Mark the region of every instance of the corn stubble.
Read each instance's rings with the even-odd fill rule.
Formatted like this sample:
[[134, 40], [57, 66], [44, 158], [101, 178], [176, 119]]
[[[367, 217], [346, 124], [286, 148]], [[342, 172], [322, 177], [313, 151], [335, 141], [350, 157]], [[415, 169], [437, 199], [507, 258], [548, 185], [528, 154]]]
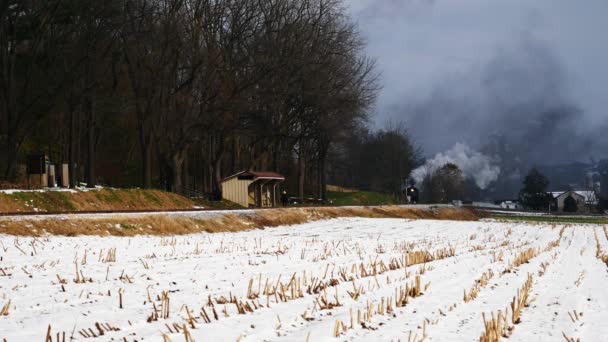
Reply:
[[[321, 316], [331, 316], [333, 310], [338, 313], [348, 312], [349, 316], [334, 321], [331, 336], [339, 337], [355, 329], [380, 330], [384, 317], [393, 317], [416, 298], [424, 295], [430, 287], [430, 283], [423, 284], [422, 276], [442, 266], [433, 262], [456, 256], [456, 248], [439, 239], [425, 239], [414, 242], [387, 243], [381, 240], [366, 250], [346, 239], [328, 242], [320, 238], [311, 238], [295, 258], [310, 263], [324, 262], [316, 272], [294, 272], [284, 278], [259, 274], [250, 278], [247, 288], [236, 296], [232, 292], [208, 296], [205, 303], [192, 305], [183, 304], [179, 311], [171, 311], [169, 291], [163, 291], [153, 300], [149, 294], [144, 303], [153, 307], [142, 316], [149, 322], [160, 326], [163, 340], [170, 341], [169, 334], [180, 334], [178, 338], [192, 341], [193, 330], [207, 324], [237, 315], [249, 315], [261, 309], [305, 298], [312, 303], [300, 316], [305, 322], [315, 321]], [[171, 258], [242, 252], [251, 255], [249, 267], [262, 265], [266, 262], [255, 257], [266, 256], [279, 258], [286, 254], [291, 258], [298, 245], [280, 240], [272, 245], [260, 238], [253, 241], [254, 245], [227, 240], [206, 249], [205, 241], [185, 244], [188, 239], [174, 236], [162, 236], [159, 243], [166, 251], [155, 249], [134, 262], [146, 271], [159, 268], [154, 262], [162, 257]], [[498, 240], [494, 236], [479, 238], [497, 249], [473, 247], [474, 255], [486, 255], [494, 262], [503, 261], [504, 251], [516, 250], [503, 273], [502, 265], [485, 271], [463, 295], [464, 303], [474, 301], [482, 290], [495, 278], [514, 271], [539, 255], [559, 245], [566, 227], [562, 227], [557, 240], [551, 242], [545, 247], [530, 247], [530, 242], [518, 242], [518, 248], [511, 242]], [[482, 342], [498, 341], [511, 335], [516, 325], [521, 322], [523, 309], [530, 304], [530, 291], [534, 280], [529, 273], [527, 278], [505, 310], [483, 314], [484, 330], [480, 338]], [[117, 251], [115, 247], [104, 250], [91, 250], [74, 258], [75, 284], [94, 283], [93, 278], [88, 276], [95, 268], [95, 260], [102, 265], [106, 281], [109, 281], [110, 267], [115, 267]], [[74, 332], [82, 338], [95, 338], [121, 329], [110, 324], [101, 322], [85, 328], [80, 327]], [[133, 284], [141, 283], [142, 273], [127, 269], [131, 276], [123, 270], [114, 276], [112, 280], [120, 280], [126, 289]], [[33, 255], [39, 247], [20, 243], [15, 242], [18, 249], [26, 256]], [[600, 238], [596, 232], [596, 256], [608, 264], [608, 258], [601, 248]], [[410, 335], [407, 341], [421, 341], [427, 338], [425, 318], [421, 334]], [[52, 283], [62, 288], [72, 282], [56, 273]], [[357, 257], [356, 261], [337, 265], [331, 258], [344, 256]], [[124, 293], [122, 287], [117, 291], [118, 306], [122, 310]], [[10, 299], [0, 310], [0, 315], [8, 316], [11, 303]], [[84, 285], [72, 286], [82, 292], [79, 297], [89, 297]], [[549, 264], [543, 261], [538, 272], [539, 277], [544, 275]], [[378, 289], [386, 289], [383, 296], [368, 298]], [[47, 341], [66, 339], [62, 334], [52, 335]], [[469, 242], [457, 245], [461, 251], [469, 251]], [[105, 278], [93, 273], [97, 284]], [[0, 277], [5, 276], [10, 269], [0, 269]], [[437, 241], [448, 247], [432, 248]], [[280, 318], [276, 329], [279, 336], [281, 327]], [[382, 215], [379, 211], [373, 210], [374, 215]], [[121, 252], [121, 262], [126, 258]], [[510, 229], [506, 237], [513, 233]], [[443, 317], [447, 314], [439, 310]], [[116, 299], [111, 304], [115, 307]]]
[[[594, 231], [594, 235], [596, 242], [596, 258], [600, 260], [605, 264], [608, 266], [608, 253], [602, 249], [599, 238], [597, 232], [598, 231]], [[608, 231], [606, 227], [604, 227], [604, 232], [606, 236], [607, 241], [608, 239]]]
[[[356, 317], [351, 307], [349, 311], [350, 319], [350, 326], [340, 320], [336, 320], [332, 332], [332, 337], [338, 337], [346, 332], [350, 329], [355, 329], [357, 326], [367, 330], [375, 330], [379, 328], [371, 323], [374, 316], [393, 315], [395, 308], [405, 307], [412, 299], [423, 295], [423, 290], [425, 291], [429, 288], [430, 283], [426, 284], [423, 289], [420, 275], [416, 275], [414, 280], [409, 283], [401, 284], [395, 288], [395, 296], [383, 297], [375, 304], [368, 300], [363, 308], [357, 308]], [[426, 339], [426, 320], [424, 323], [423, 335]]]
[[508, 307], [503, 313], [500, 309], [495, 316], [493, 312], [488, 319], [484, 312], [482, 316], [484, 324], [484, 330], [479, 340], [481, 342], [497, 342], [501, 340], [501, 338], [508, 338], [512, 333], [516, 325], [520, 323], [522, 310], [530, 304], [529, 296], [533, 282], [533, 278], [531, 274], [528, 274], [526, 281], [521, 288], [517, 290], [517, 294], [513, 298], [510, 304], [510, 312]]

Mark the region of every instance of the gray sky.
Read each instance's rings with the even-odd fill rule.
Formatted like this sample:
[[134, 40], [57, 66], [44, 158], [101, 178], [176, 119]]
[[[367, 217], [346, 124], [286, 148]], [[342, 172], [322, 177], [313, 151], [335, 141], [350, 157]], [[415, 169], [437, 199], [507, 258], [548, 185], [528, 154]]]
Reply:
[[[378, 101], [374, 121], [379, 128], [389, 118], [405, 121], [427, 156], [446, 150], [459, 141], [478, 147], [483, 146], [489, 133], [506, 134], [513, 142], [539, 135], [548, 136], [538, 141], [538, 156], [547, 156], [547, 150], [552, 151], [549, 159], [556, 161], [608, 156], [602, 153], [607, 144], [599, 141], [600, 131], [608, 126], [608, 0], [349, 0], [352, 13], [368, 43], [368, 55], [377, 58], [382, 77], [383, 88]], [[568, 132], [576, 139], [568, 149], [555, 153], [556, 136]], [[556, 108], [557, 115], [540, 115]]]

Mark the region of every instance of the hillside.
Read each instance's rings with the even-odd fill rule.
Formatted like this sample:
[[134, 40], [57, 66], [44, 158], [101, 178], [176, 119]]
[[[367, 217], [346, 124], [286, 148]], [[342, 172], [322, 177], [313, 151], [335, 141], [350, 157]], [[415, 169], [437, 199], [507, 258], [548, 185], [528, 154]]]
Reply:
[[171, 209], [188, 209], [197, 205], [191, 199], [172, 193], [156, 190], [132, 189], [95, 189], [93, 190], [46, 191], [18, 191], [0, 192], [0, 212], [51, 212], [74, 211], [121, 210], [148, 210]]

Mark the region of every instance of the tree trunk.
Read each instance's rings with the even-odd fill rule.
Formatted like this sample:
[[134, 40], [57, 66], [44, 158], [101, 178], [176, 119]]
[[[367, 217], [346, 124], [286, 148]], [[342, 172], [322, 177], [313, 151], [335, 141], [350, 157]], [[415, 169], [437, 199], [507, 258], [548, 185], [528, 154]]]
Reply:
[[304, 151], [300, 146], [300, 149], [298, 159], [298, 195], [300, 199], [301, 202], [303, 202], [304, 198], [305, 176], [306, 170]]
[[17, 141], [17, 138], [14, 131], [9, 128], [7, 132], [7, 161], [6, 168], [4, 173], [5, 179], [14, 180], [16, 167], [19, 151], [19, 145]]
[[327, 200], [327, 187], [326, 166], [326, 159], [324, 156], [323, 158], [320, 165], [321, 169], [321, 198], [324, 202], [325, 201]]
[[164, 155], [160, 151], [158, 145], [155, 150], [157, 162], [160, 188], [166, 191], [171, 191], [171, 177], [172, 179], [171, 172], [170, 167], [169, 167]]
[[208, 193], [212, 191], [211, 188], [211, 183], [210, 179], [211, 171], [211, 167], [209, 162], [210, 158], [210, 153], [208, 149], [205, 149], [205, 145], [201, 144], [200, 150], [201, 154], [201, 171], [203, 191], [204, 193]]
[[326, 170], [327, 148], [328, 150], [327, 144], [323, 144], [319, 150], [318, 173], [318, 197], [324, 201], [327, 199], [327, 195], [326, 190], [327, 186], [326, 183]]
[[174, 192], [179, 192], [183, 190], [183, 183], [182, 174], [184, 159], [184, 152], [177, 152], [172, 156], [170, 161], [171, 165], [172, 180], [171, 189]]
[[237, 136], [235, 136], [233, 140], [234, 144], [233, 166], [231, 170], [231, 174], [242, 171], [241, 170], [241, 151], [242, 147], [240, 142], [240, 138], [237, 134]]
[[183, 186], [185, 189], [192, 190], [189, 177], [189, 162], [188, 153], [187, 150], [184, 154], [183, 165], [182, 170]]
[[95, 135], [93, 131], [93, 127], [89, 127], [89, 131], [87, 135], [87, 157], [86, 176], [87, 188], [93, 188], [96, 186], [95, 153], [96, 155], [95, 140]]
[[75, 151], [75, 144], [76, 136], [75, 121], [75, 109], [71, 101], [68, 105], [69, 116], [68, 123], [69, 127], [68, 142], [68, 180], [70, 188], [75, 188], [76, 184]]
[[145, 135], [142, 128], [140, 126], [140, 145], [142, 156], [142, 188], [148, 189], [152, 187], [152, 167], [151, 163], [152, 157], [152, 144], [150, 140], [145, 138]]
[[85, 68], [85, 89], [88, 89], [84, 96], [84, 109], [86, 117], [87, 132], [86, 139], [86, 172], [85, 177], [88, 188], [93, 188], [97, 185], [96, 168], [96, 148], [98, 136], [98, 129], [96, 101], [96, 62], [94, 57], [90, 56]]
[[221, 164], [223, 157], [223, 153], [222, 153], [212, 162], [213, 187], [212, 191], [218, 195], [221, 191]]
[[94, 188], [96, 185], [96, 168], [95, 164], [96, 158], [97, 129], [97, 125], [95, 109], [94, 95], [87, 96], [85, 108], [87, 115], [87, 137], [86, 142], [87, 146], [86, 167], [86, 180], [88, 188]]
[[205, 191], [213, 195], [215, 190], [214, 173], [214, 169], [212, 163], [208, 163], [207, 165], [206, 172], [206, 189]]
[[211, 151], [210, 169], [212, 185], [212, 192], [214, 193], [214, 197], [221, 193], [221, 170], [222, 162], [225, 152], [225, 143], [224, 138], [220, 136], [220, 138], [214, 137], [210, 140], [213, 142], [210, 147]]

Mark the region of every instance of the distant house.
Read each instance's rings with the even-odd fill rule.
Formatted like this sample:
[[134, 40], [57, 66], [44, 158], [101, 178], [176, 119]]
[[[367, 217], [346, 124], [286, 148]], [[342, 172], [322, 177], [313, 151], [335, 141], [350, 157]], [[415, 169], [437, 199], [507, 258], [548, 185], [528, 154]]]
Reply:
[[500, 200], [495, 202], [496, 205], [500, 206], [500, 208], [505, 209], [522, 209], [522, 207], [519, 201], [517, 200]]
[[490, 202], [483, 202], [473, 201], [469, 203], [467, 203], [467, 204], [473, 207], [484, 208], [500, 209], [500, 206], [494, 203]]
[[222, 194], [222, 198], [233, 202], [245, 207], [275, 207], [279, 196], [279, 184], [284, 181], [285, 177], [277, 173], [271, 172], [242, 171], [225, 178], [221, 182]]
[[571, 201], [573, 200], [576, 202], [577, 212], [582, 212], [589, 211], [590, 208], [596, 206], [598, 203], [598, 199], [594, 191], [582, 191], [570, 190], [568, 191], [563, 191], [553, 192], [549, 193], [553, 196], [555, 202], [554, 206], [556, 210], [560, 212], [564, 212], [564, 208], [566, 207], [567, 201]]

